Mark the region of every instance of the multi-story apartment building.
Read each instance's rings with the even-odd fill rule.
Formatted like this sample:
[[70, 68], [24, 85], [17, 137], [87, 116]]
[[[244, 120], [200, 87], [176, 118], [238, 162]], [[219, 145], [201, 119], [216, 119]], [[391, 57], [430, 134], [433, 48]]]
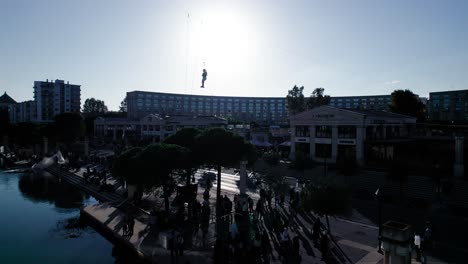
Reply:
[[12, 123], [29, 122], [36, 122], [37, 114], [37, 106], [35, 101], [29, 100], [31, 101], [26, 101], [15, 104], [10, 106], [10, 122]]
[[468, 121], [468, 90], [458, 90], [454, 91], [449, 91], [433, 92], [429, 94], [429, 103], [428, 105], [429, 119], [435, 121], [443, 121], [464, 122]]
[[43, 81], [34, 81], [34, 99], [36, 103], [37, 111], [37, 122], [48, 122], [53, 120], [56, 115], [67, 112], [74, 112], [79, 113], [81, 107], [80, 94], [81, 90], [80, 85], [69, 84], [69, 82], [66, 83], [62, 80], [57, 79], [55, 82]]
[[77, 85], [66, 83], [62, 80], [55, 80], [55, 82], [47, 80], [45, 81], [34, 81], [34, 101], [28, 101], [12, 104], [9, 107], [9, 118], [12, 123], [29, 122], [49, 122], [53, 121], [55, 116], [67, 112], [72, 112], [79, 113], [81, 107], [80, 94], [81, 90], [80, 85]]
[[389, 105], [391, 101], [391, 95], [371, 95], [369, 96], [349, 96], [331, 97], [329, 105], [335, 107], [340, 108], [357, 109], [387, 111]]
[[213, 115], [243, 122], [256, 122], [264, 124], [282, 124], [287, 122], [288, 111], [285, 97], [242, 97], [220, 96], [209, 96], [195, 95], [177, 94], [153, 92], [134, 91], [127, 93], [127, 100], [128, 118], [133, 119], [138, 119], [152, 113], [158, 113], [162, 115]]

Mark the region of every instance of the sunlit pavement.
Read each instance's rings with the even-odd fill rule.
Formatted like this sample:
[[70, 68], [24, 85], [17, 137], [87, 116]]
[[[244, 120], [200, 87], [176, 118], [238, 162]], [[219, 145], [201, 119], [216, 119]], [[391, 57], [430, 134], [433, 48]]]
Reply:
[[[372, 221], [354, 210], [353, 217], [348, 219], [334, 218], [330, 218], [331, 231], [335, 240], [339, 246], [352, 263], [377, 263], [382, 262], [382, 255], [377, 253], [377, 241], [378, 229]], [[316, 216], [312, 214], [307, 215], [299, 214], [291, 222], [290, 236], [300, 235], [301, 241], [301, 254], [303, 263], [322, 263], [319, 250], [313, 246], [309, 236], [313, 221]], [[227, 195], [232, 201], [235, 194], [239, 193], [238, 185], [239, 177], [239, 173], [227, 173], [223, 171], [221, 179], [221, 195]], [[199, 201], [203, 201], [204, 183], [202, 182], [203, 174], [207, 172], [216, 173], [215, 171], [209, 170], [199, 170], [195, 175], [196, 182], [200, 181], [197, 197]], [[213, 186], [210, 191], [210, 203], [215, 209], [216, 198], [216, 180], [213, 180]], [[259, 197], [258, 190], [250, 185], [247, 193], [256, 201]], [[144, 199], [151, 200], [162, 208], [162, 200], [155, 197], [147, 196]], [[286, 202], [285, 207], [279, 210], [286, 218], [289, 213], [288, 207]], [[275, 261], [279, 263], [278, 252], [274, 250], [273, 255]], [[272, 248], [275, 248], [276, 238], [271, 236]], [[116, 180], [109, 178], [109, 182], [113, 184], [119, 184]], [[443, 263], [431, 258], [432, 263]], [[213, 238], [214, 235], [213, 230], [210, 230]], [[322, 217], [322, 224], [326, 220]], [[290, 185], [294, 186], [293, 180]], [[369, 208], [371, 211], [376, 209]], [[290, 200], [287, 197], [286, 201]]]

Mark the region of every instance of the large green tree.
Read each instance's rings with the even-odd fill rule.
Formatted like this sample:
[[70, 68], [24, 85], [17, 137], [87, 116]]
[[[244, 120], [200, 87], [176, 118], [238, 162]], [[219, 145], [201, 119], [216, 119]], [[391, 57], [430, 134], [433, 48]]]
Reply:
[[183, 195], [184, 201], [188, 203], [188, 209], [189, 215], [192, 211], [193, 198], [191, 190], [193, 190], [190, 184], [191, 179], [196, 172], [199, 168], [202, 162], [199, 156], [195, 151], [196, 140], [201, 131], [197, 129], [193, 128], [185, 128], [180, 130], [175, 134], [170, 136], [163, 141], [168, 144], [173, 144], [181, 146], [188, 149], [187, 158], [182, 161], [180, 165], [183, 169], [184, 172], [183, 175], [185, 178], [186, 190], [185, 194], [189, 194], [189, 196]]
[[391, 95], [391, 102], [389, 105], [389, 111], [400, 114], [416, 117], [420, 121], [425, 121], [425, 105], [421, 101], [418, 96], [413, 93], [412, 91], [408, 90], [395, 90]]
[[328, 95], [324, 95], [324, 91], [325, 89], [321, 87], [315, 89], [314, 90], [309, 98], [308, 97], [307, 104], [307, 108], [310, 109], [324, 105], [328, 105], [330, 101], [330, 96]]
[[252, 159], [254, 156], [251, 144], [246, 144], [243, 138], [228, 131], [222, 128], [213, 128], [204, 131], [198, 136], [195, 147], [195, 151], [203, 161], [206, 164], [214, 166], [217, 170], [217, 211], [217, 220], [219, 221], [221, 214], [220, 210], [221, 206], [220, 200], [221, 194], [221, 168], [224, 166], [238, 165], [242, 159]]
[[170, 212], [169, 203], [169, 198], [174, 189], [175, 183], [174, 185], [175, 173], [179, 170], [184, 169], [182, 165], [184, 160], [188, 158], [188, 151], [186, 148], [172, 144], [151, 144], [145, 148], [135, 156], [135, 160], [137, 169], [136, 173], [140, 174], [139, 178], [145, 185], [149, 185], [155, 187], [162, 187], [165, 204], [165, 209], [168, 214]]
[[176, 134], [170, 136], [164, 140], [164, 143], [178, 145], [183, 147], [188, 150], [188, 158], [182, 162], [181, 166], [184, 167], [186, 184], [187, 186], [190, 185], [190, 180], [192, 176], [197, 170], [201, 164], [201, 160], [195, 151], [195, 146], [197, 137], [201, 132], [200, 130], [193, 128], [187, 128], [179, 130]]
[[93, 98], [89, 98], [87, 99], [86, 99], [84, 104], [83, 107], [83, 113], [87, 115], [91, 115], [102, 114], [108, 112], [108, 109], [104, 102], [104, 101]]
[[290, 90], [288, 90], [288, 95], [286, 96], [288, 107], [288, 108], [290, 115], [293, 115], [302, 112], [306, 109], [306, 103], [305, 98], [303, 93], [304, 87], [304, 86], [299, 87], [296, 85]]
[[130, 184], [138, 184], [142, 182], [142, 180], [138, 178], [141, 175], [135, 172], [138, 170], [136, 165], [135, 158], [143, 149], [139, 147], [134, 147], [125, 151], [116, 158], [114, 162], [111, 170], [112, 174], [120, 179], [125, 181]]
[[305, 210], [312, 211], [321, 216], [325, 216], [326, 218], [328, 228], [328, 232], [331, 233], [329, 221], [329, 216], [347, 214], [351, 208], [351, 192], [347, 187], [334, 183], [323, 181], [315, 182], [308, 183], [301, 193], [301, 205]]

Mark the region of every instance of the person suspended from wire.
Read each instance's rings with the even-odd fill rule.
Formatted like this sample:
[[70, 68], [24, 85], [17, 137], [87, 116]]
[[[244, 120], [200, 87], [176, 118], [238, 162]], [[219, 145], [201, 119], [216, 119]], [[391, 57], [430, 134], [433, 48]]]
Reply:
[[207, 78], [207, 73], [206, 69], [203, 69], [202, 78], [202, 83], [201, 88], [205, 88], [204, 85], [205, 82]]

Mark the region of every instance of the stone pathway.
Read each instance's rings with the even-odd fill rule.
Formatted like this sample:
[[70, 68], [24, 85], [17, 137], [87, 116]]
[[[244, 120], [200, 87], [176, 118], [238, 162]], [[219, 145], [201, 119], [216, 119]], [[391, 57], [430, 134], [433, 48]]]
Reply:
[[[105, 232], [109, 233], [120, 242], [126, 244], [136, 251], [136, 253], [145, 259], [149, 260], [153, 263], [171, 263], [171, 259], [170, 252], [167, 248], [167, 238], [170, 236], [168, 232], [154, 233], [149, 226], [136, 218], [132, 235], [123, 235], [124, 219], [124, 213], [120, 210], [108, 204], [104, 203], [86, 206], [82, 208], [81, 212], [85, 216]], [[188, 260], [192, 263], [210, 263], [212, 255], [212, 250], [199, 251], [185, 250], [183, 256], [177, 256], [181, 264]]]

